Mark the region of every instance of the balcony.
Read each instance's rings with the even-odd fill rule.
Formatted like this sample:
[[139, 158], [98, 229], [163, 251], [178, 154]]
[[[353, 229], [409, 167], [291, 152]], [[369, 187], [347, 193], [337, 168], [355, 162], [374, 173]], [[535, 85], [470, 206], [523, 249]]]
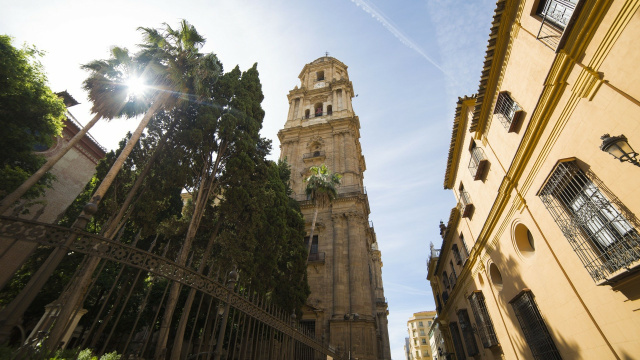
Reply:
[[[340, 186], [337, 190], [338, 194], [338, 198], [342, 198], [355, 196], [366, 195], [366, 187], [362, 187], [358, 185], [350, 185], [348, 186]], [[310, 200], [305, 193], [301, 194], [293, 194], [292, 197], [297, 201], [306, 201]]]
[[385, 298], [376, 298], [376, 306], [383, 307], [387, 308], [387, 299]]
[[467, 191], [461, 190], [460, 194], [460, 198], [462, 205], [461, 209], [462, 217], [465, 218], [471, 218], [472, 215], [474, 210], [474, 206], [468, 193]]
[[325, 262], [325, 253], [323, 252], [317, 252], [315, 253], [310, 253], [309, 256], [308, 262], [309, 264], [314, 263], [320, 263], [324, 264]]
[[488, 167], [489, 162], [487, 160], [483, 150], [479, 147], [474, 147], [471, 151], [471, 156], [470, 161], [468, 167], [470, 171], [471, 175], [476, 181], [484, 178], [485, 172]]
[[317, 160], [323, 161], [326, 157], [324, 151], [313, 151], [315, 152], [307, 153], [303, 154], [303, 161], [305, 162], [309, 162]]

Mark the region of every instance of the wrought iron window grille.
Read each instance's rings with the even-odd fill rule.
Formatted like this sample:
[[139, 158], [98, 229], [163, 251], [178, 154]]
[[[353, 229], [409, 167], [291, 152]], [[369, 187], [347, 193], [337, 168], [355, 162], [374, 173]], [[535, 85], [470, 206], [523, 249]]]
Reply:
[[471, 155], [468, 167], [472, 177], [476, 180], [481, 180], [483, 177], [488, 164], [488, 160], [485, 155], [484, 151], [480, 148], [475, 146], [470, 151]]
[[[618, 271], [635, 267], [640, 259], [640, 236], [633, 224], [637, 224], [637, 220], [615, 196], [601, 182], [598, 187], [577, 165], [575, 161], [568, 161], [559, 163], [539, 193], [541, 200], [593, 279], [598, 282], [613, 279]], [[592, 177], [599, 182], [592, 172]], [[602, 192], [607, 192], [608, 198]]]
[[451, 288], [454, 288], [456, 284], [457, 280], [457, 278], [455, 274], [453, 273], [449, 275], [449, 282], [451, 286]]
[[457, 244], [453, 244], [452, 247], [452, 251], [457, 264], [460, 265], [463, 263], [462, 257], [459, 249]]
[[561, 360], [562, 358], [549, 332], [545, 322], [541, 315], [532, 293], [529, 289], [525, 289], [513, 299], [510, 302], [525, 336], [525, 339], [533, 355], [534, 359], [538, 360]]
[[520, 122], [524, 116], [524, 112], [521, 108], [511, 97], [506, 91], [499, 93], [494, 111], [494, 113], [508, 132], [515, 132], [519, 126]]
[[454, 349], [456, 357], [456, 359], [466, 359], [466, 358], [462, 341], [459, 330], [458, 325], [456, 322], [450, 322], [449, 325], [450, 330], [453, 343], [454, 343]]
[[451, 286], [449, 280], [449, 276], [447, 274], [445, 270], [442, 274], [442, 281], [445, 288], [449, 288], [450, 290]]
[[541, 23], [537, 38], [550, 48], [555, 50], [560, 47], [565, 30], [570, 27], [571, 20], [577, 12], [579, 0], [541, 0], [535, 14], [541, 17]]
[[472, 357], [478, 354], [479, 350], [475, 338], [474, 333], [474, 329], [471, 323], [466, 309], [460, 309], [457, 313], [461, 331], [464, 339], [468, 357], [469, 356]]
[[462, 245], [463, 252], [462, 253], [463, 258], [463, 262], [466, 262], [469, 256], [469, 252], [468, 248], [464, 239], [464, 236], [461, 232], [460, 237], [460, 242]]
[[489, 348], [500, 345], [499, 344], [491, 318], [488, 312], [484, 296], [481, 291], [474, 291], [468, 298], [476, 323], [478, 333], [484, 348]]
[[569, 22], [579, 0], [544, 0], [540, 2], [537, 10], [537, 14], [542, 17], [543, 21], [550, 23], [561, 29], [565, 29]]
[[462, 204], [461, 212], [463, 218], [469, 218], [473, 215], [474, 206], [471, 199], [470, 194], [463, 189], [465, 188], [461, 186], [460, 189], [460, 200]]

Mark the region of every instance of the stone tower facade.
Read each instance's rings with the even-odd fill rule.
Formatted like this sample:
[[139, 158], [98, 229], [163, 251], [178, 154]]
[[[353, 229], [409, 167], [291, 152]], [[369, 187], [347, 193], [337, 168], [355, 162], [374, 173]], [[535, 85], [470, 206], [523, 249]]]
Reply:
[[307, 234], [310, 230], [315, 206], [306, 199], [304, 178], [308, 176], [310, 167], [326, 164], [331, 171], [343, 175], [338, 191], [338, 197], [331, 206], [319, 211], [307, 270], [311, 292], [301, 323], [325, 342], [358, 359], [391, 359], [387, 323], [388, 310], [383, 288], [381, 273], [382, 263], [373, 226], [368, 217], [370, 211], [368, 199], [362, 178], [366, 167], [359, 139], [360, 123], [352, 108], [353, 86], [349, 79], [346, 65], [334, 58], [325, 56], [305, 65], [298, 77], [302, 83], [289, 92], [288, 97], [290, 107], [284, 128], [278, 134], [281, 145], [281, 159], [287, 159], [292, 168], [291, 185], [306, 220]]

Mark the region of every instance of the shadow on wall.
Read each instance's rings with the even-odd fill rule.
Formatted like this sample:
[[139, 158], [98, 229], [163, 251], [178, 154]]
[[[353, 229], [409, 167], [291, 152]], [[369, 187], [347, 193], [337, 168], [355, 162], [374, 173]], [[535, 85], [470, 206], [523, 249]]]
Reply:
[[[516, 329], [510, 335], [512, 341], [516, 351], [528, 358], [533, 358], [529, 345], [526, 340], [521, 326], [517, 318], [512, 306], [509, 302], [524, 289], [529, 288], [532, 292], [534, 296], [534, 300], [538, 297], [551, 297], [555, 296], [546, 292], [552, 291], [544, 288], [537, 289], [528, 287], [522, 276], [523, 269], [520, 265], [520, 260], [510, 255], [507, 256], [498, 248], [491, 253], [491, 258], [493, 262], [487, 270], [489, 283], [501, 309], [503, 309], [507, 328]], [[540, 308], [540, 304], [536, 301], [537, 307], [556, 346], [563, 358], [568, 359], [577, 359], [581, 358], [578, 343], [569, 340], [562, 335], [545, 316], [545, 308]], [[508, 339], [500, 339], [502, 343], [506, 343]]]

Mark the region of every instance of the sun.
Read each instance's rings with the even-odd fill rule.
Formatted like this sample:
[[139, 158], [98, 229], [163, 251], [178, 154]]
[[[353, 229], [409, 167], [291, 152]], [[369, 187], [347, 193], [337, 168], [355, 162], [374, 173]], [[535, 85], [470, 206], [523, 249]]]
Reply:
[[135, 77], [128, 80], [127, 80], [126, 84], [129, 90], [129, 94], [133, 96], [140, 96], [144, 94], [147, 88], [142, 77]]

